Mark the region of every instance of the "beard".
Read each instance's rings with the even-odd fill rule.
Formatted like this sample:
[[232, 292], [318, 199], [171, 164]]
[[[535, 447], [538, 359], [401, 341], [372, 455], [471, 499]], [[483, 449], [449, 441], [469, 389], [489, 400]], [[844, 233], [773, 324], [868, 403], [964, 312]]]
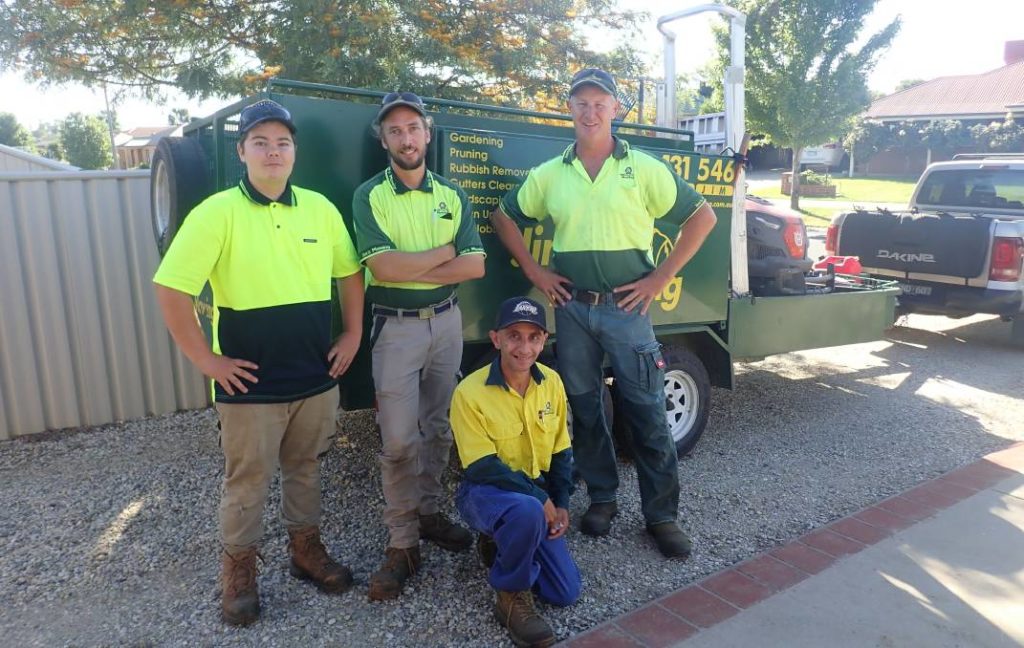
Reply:
[[421, 152], [412, 162], [408, 162], [401, 158], [390, 150], [388, 150], [388, 156], [391, 162], [403, 170], [411, 171], [419, 168], [424, 164], [425, 156], [425, 152]]

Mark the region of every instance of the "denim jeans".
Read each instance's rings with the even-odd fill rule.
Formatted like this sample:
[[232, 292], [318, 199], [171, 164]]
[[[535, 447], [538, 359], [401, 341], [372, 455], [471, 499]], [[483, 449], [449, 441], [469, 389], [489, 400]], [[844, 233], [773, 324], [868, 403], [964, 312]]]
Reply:
[[664, 362], [649, 316], [622, 310], [609, 300], [593, 306], [574, 300], [556, 310], [558, 368], [566, 389], [573, 416], [573, 452], [577, 467], [586, 484], [591, 503], [615, 501], [618, 479], [613, 443], [602, 403], [605, 393], [602, 370], [603, 358], [607, 354], [614, 373], [621, 407], [614, 415], [624, 417], [631, 431], [644, 517], [648, 525], [676, 520], [679, 500], [678, 461], [675, 446], [667, 428], [664, 388]]

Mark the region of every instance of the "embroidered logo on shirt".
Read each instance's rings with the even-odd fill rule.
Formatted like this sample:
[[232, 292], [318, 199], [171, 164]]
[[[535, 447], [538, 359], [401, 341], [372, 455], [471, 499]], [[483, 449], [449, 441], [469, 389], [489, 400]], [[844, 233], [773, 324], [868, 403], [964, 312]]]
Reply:
[[631, 166], [627, 166], [624, 171], [624, 172], [619, 175], [623, 179], [631, 180], [634, 179], [634, 175], [633, 170]]
[[554, 414], [552, 406], [551, 401], [547, 401], [543, 410], [538, 410], [538, 417], [541, 422], [543, 422], [546, 416], [553, 416]]
[[436, 219], [453, 220], [453, 215], [447, 207], [446, 203], [442, 201], [437, 206], [433, 211], [433, 217]]

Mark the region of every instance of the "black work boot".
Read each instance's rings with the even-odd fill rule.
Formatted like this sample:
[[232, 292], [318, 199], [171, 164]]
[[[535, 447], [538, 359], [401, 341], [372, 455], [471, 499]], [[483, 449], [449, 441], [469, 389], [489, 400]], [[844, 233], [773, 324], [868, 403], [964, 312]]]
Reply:
[[592, 503], [582, 517], [580, 524], [580, 529], [584, 534], [592, 536], [606, 536], [610, 531], [611, 521], [618, 513], [617, 503], [614, 501], [609, 502], [597, 503]]
[[260, 614], [260, 606], [258, 588], [256, 580], [257, 572], [257, 548], [252, 548], [233, 555], [222, 551], [222, 570], [221, 575], [222, 597], [222, 620], [230, 625], [241, 626], [249, 625], [257, 620]]
[[543, 648], [553, 645], [555, 641], [555, 636], [550, 626], [543, 617], [538, 614], [534, 606], [532, 594], [528, 591], [511, 592], [498, 590], [494, 607], [494, 613], [498, 621], [509, 630], [510, 636], [516, 646], [536, 648]]
[[685, 560], [690, 556], [692, 547], [690, 540], [674, 520], [654, 525], [647, 525], [646, 530], [654, 539], [661, 553], [668, 558], [679, 558]]
[[404, 584], [419, 568], [421, 561], [419, 546], [406, 549], [388, 547], [385, 552], [385, 561], [381, 568], [371, 575], [368, 595], [370, 600], [378, 601], [395, 599], [400, 595]]
[[484, 567], [491, 568], [496, 560], [497, 546], [494, 540], [491, 536], [481, 533], [479, 533], [477, 540], [477, 550], [480, 560]]
[[341, 593], [347, 591], [353, 583], [352, 573], [349, 568], [334, 561], [328, 554], [321, 540], [318, 527], [311, 526], [299, 528], [289, 529], [289, 551], [291, 555], [290, 574], [295, 577], [313, 582], [316, 587], [325, 593]]
[[473, 541], [472, 534], [466, 529], [452, 522], [440, 512], [428, 515], [419, 515], [420, 538], [430, 541], [447, 550], [457, 552], [466, 550], [471, 546]]

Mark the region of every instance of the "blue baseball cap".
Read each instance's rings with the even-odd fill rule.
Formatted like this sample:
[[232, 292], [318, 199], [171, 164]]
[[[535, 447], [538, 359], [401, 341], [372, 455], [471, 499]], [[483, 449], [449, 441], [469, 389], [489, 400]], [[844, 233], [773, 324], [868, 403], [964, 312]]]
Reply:
[[546, 323], [546, 314], [543, 306], [537, 302], [526, 297], [514, 297], [504, 301], [499, 308], [495, 324], [495, 330], [500, 330], [517, 323], [523, 322], [534, 324], [549, 333]]
[[268, 99], [264, 99], [243, 108], [239, 116], [238, 133], [243, 135], [257, 125], [269, 121], [275, 121], [283, 123], [294, 136], [297, 131], [289, 111], [277, 102]]
[[586, 68], [577, 72], [572, 78], [569, 96], [571, 97], [578, 89], [586, 85], [593, 85], [613, 96], [617, 96], [617, 86], [611, 75], [605, 71], [598, 68]]

